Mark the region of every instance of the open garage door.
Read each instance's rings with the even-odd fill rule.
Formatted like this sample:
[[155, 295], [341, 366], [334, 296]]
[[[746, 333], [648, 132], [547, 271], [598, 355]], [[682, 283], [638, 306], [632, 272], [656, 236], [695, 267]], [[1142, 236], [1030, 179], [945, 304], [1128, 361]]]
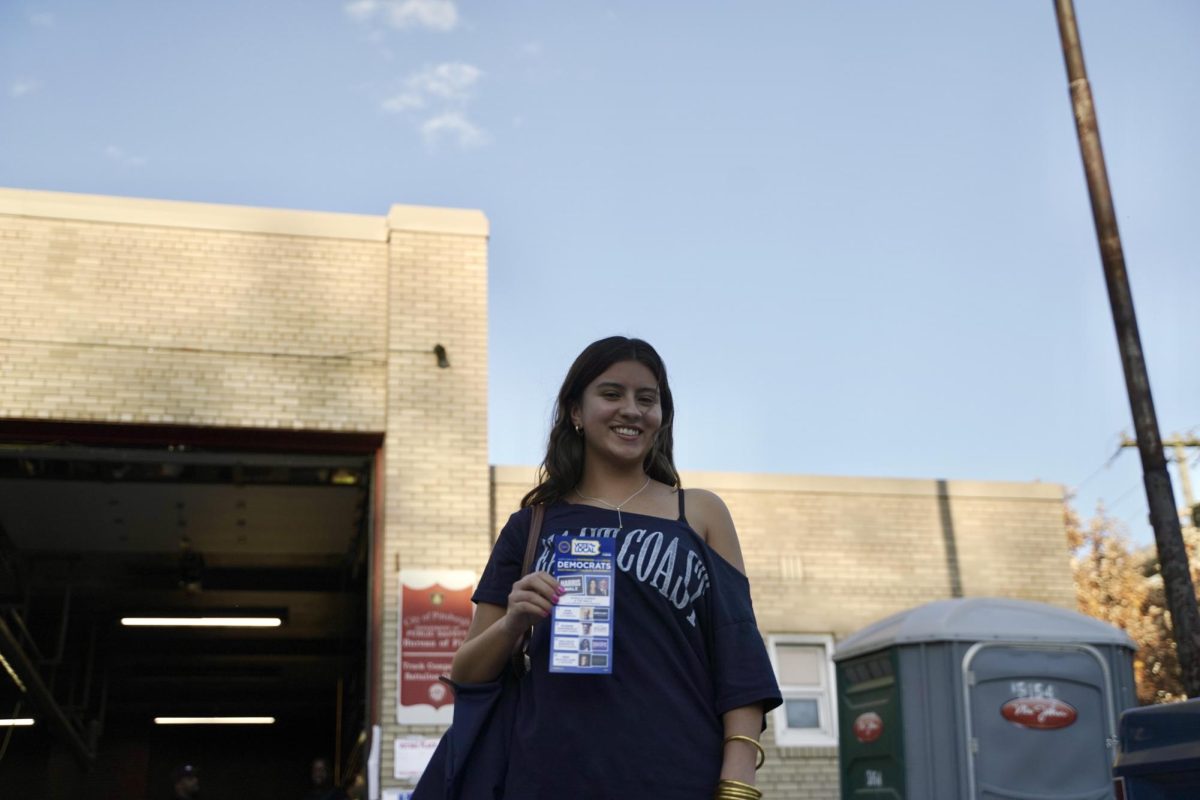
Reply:
[[360, 767], [362, 733], [367, 727], [367, 646], [373, 468], [378, 438], [274, 434], [264, 441], [241, 431], [160, 437], [144, 432], [131, 444], [123, 431], [91, 427], [83, 441], [0, 441], [0, 667], [0, 718], [33, 719], [33, 726], [0, 728], [0, 783], [19, 797], [168, 797], [171, 771], [185, 762], [198, 766], [205, 796], [301, 796], [308, 787], [309, 762], [323, 755], [344, 782]]

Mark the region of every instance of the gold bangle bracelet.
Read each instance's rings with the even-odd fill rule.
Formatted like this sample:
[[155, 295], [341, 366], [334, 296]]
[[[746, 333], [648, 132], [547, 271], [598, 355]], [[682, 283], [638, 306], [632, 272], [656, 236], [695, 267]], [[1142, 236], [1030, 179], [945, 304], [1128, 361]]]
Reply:
[[740, 789], [750, 790], [755, 792], [759, 791], [754, 785], [734, 779], [721, 779], [718, 785], [724, 785]]
[[755, 799], [763, 797], [761, 791], [753, 785], [732, 779], [721, 779], [717, 786], [716, 798], [751, 798]]
[[731, 779], [722, 779], [718, 784], [713, 796], [713, 800], [760, 800], [762, 793], [755, 786]]
[[731, 735], [724, 739], [723, 744], [727, 744], [733, 741], [743, 741], [752, 745], [757, 749], [757, 762], [755, 768], [756, 771], [762, 767], [766, 758], [765, 751], [760, 742], [750, 736], [742, 735]]

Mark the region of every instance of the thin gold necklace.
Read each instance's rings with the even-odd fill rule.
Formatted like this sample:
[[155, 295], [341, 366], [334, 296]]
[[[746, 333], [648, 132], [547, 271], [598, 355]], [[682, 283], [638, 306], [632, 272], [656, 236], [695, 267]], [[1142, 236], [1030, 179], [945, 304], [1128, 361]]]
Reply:
[[614, 504], [602, 498], [589, 496], [584, 494], [576, 486], [574, 491], [580, 498], [600, 503], [617, 511], [618, 517], [618, 529], [623, 529], [623, 522], [621, 514], [621, 508], [642, 493], [650, 485], [651, 479], [648, 475], [645, 483], [636, 491], [619, 504]]

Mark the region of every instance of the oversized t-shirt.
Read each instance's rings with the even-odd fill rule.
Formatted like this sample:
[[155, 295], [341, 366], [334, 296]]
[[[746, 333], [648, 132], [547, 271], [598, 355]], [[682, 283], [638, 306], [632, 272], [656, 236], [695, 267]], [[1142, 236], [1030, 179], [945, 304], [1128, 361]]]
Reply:
[[[613, 598], [612, 673], [607, 675], [550, 673], [549, 668], [549, 623], [538, 623], [529, 646], [532, 671], [523, 679], [508, 775], [507, 798], [597, 800], [621, 799], [701, 800], [710, 797], [720, 774], [723, 732], [720, 714], [743, 705], [761, 704], [765, 712], [781, 704], [779, 689], [754, 617], [747, 578], [715, 552], [683, 521], [622, 512], [623, 528], [618, 530], [616, 512], [582, 504], [558, 503], [547, 507], [533, 570], [547, 569], [552, 562], [551, 543], [556, 534], [615, 539], [615, 590]], [[472, 600], [505, 607], [513, 583], [519, 578], [532, 509], [526, 508], [512, 515], [501, 532]]]

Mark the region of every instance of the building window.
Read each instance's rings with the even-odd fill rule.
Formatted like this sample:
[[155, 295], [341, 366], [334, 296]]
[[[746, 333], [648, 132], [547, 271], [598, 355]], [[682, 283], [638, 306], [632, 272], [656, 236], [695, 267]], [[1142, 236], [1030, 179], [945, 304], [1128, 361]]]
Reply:
[[833, 639], [827, 635], [797, 635], [774, 635], [769, 637], [770, 653], [783, 698], [783, 704], [773, 712], [774, 733], [777, 746], [837, 746], [837, 731], [834, 667], [832, 661]]

